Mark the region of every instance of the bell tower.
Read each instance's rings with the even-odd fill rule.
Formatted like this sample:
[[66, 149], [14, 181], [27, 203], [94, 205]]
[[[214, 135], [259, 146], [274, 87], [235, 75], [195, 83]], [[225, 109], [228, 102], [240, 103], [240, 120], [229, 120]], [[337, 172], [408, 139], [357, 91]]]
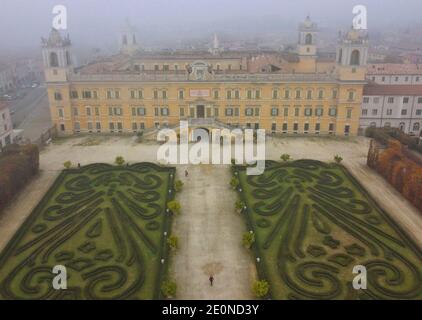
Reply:
[[338, 72], [339, 80], [365, 80], [365, 75], [368, 56], [368, 48], [369, 42], [367, 32], [364, 30], [356, 30], [352, 28], [349, 32], [342, 34], [340, 31], [336, 55], [336, 65]]
[[133, 55], [139, 49], [137, 41], [137, 34], [136, 29], [130, 22], [127, 18], [125, 24], [121, 30], [119, 37], [119, 44], [120, 52], [123, 54]]
[[301, 56], [317, 56], [317, 48], [316, 44], [317, 40], [317, 33], [318, 31], [316, 23], [312, 22], [309, 16], [307, 16], [304, 22], [299, 25], [298, 42], [297, 52]]
[[42, 38], [42, 51], [45, 75], [46, 82], [67, 82], [69, 78], [69, 74], [73, 71], [73, 64], [71, 52], [71, 42], [68, 35], [63, 38], [59, 31], [53, 28], [50, 33], [49, 38], [47, 39]]

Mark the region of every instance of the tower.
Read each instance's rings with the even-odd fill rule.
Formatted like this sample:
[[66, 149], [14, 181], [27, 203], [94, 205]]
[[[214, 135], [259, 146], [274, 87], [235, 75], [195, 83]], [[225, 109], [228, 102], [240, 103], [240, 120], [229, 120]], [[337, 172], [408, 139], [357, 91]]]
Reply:
[[298, 44], [297, 51], [300, 56], [316, 56], [317, 52], [316, 39], [317, 41], [317, 33], [318, 31], [316, 23], [312, 22], [309, 16], [307, 16], [304, 22], [299, 25], [298, 36]]
[[210, 48], [210, 52], [215, 55], [219, 54], [221, 51], [219, 43], [219, 40], [216, 33], [214, 33], [214, 36], [212, 44], [212, 48]]
[[71, 52], [71, 42], [68, 35], [63, 38], [59, 31], [53, 28], [50, 33], [49, 38], [47, 39], [42, 38], [42, 51], [44, 66], [45, 76], [46, 82], [67, 82], [70, 74], [73, 69], [73, 64]]
[[127, 18], [125, 24], [122, 28], [119, 37], [119, 48], [121, 53], [124, 54], [132, 55], [137, 51], [138, 51], [137, 37], [136, 33], [137, 33], [136, 29], [130, 22]]
[[366, 30], [358, 30], [352, 29], [345, 34], [339, 33], [339, 39], [336, 54], [336, 65], [338, 72], [339, 80], [364, 80], [368, 55], [368, 36]]

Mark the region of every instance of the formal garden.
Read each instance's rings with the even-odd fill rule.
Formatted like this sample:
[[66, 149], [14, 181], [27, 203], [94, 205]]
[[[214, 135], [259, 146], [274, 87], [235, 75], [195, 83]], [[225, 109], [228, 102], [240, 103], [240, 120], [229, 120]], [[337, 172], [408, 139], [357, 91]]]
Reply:
[[[175, 186], [174, 180], [175, 168], [162, 167], [151, 163], [124, 164], [124, 159], [115, 159], [118, 165], [94, 164], [82, 167], [72, 168], [70, 163], [64, 163], [67, 168], [62, 172], [44, 197], [2, 252], [0, 258], [0, 299], [155, 299], [163, 297], [163, 289], [171, 292], [175, 291], [175, 284], [166, 279], [169, 246], [175, 240], [169, 241], [172, 216], [178, 208], [174, 200]], [[52, 284], [54, 275], [52, 271], [55, 265], [64, 265], [67, 270], [67, 290], [54, 290]]]
[[[340, 163], [342, 158], [336, 157], [336, 162], [331, 164], [310, 160], [291, 161], [286, 155], [283, 163], [268, 161], [264, 175], [254, 176], [247, 176], [244, 166], [232, 165], [233, 175], [231, 186], [238, 191], [239, 197], [236, 207], [240, 213], [244, 215], [249, 231], [243, 236], [243, 244], [252, 250], [256, 263], [259, 279], [252, 287], [257, 297], [277, 299], [422, 299], [422, 252], [390, 217], [384, 212], [359, 183]], [[351, 282], [357, 274], [352, 274], [355, 265], [364, 265], [367, 271], [367, 290], [354, 290]]]

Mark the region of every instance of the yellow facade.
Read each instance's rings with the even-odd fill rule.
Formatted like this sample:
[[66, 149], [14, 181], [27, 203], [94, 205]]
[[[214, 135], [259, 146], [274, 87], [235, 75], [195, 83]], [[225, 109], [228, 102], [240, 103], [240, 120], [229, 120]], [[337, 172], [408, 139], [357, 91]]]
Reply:
[[130, 56], [123, 54], [76, 69], [72, 67], [69, 57], [70, 39], [62, 40], [58, 32], [53, 30], [50, 38], [43, 43], [45, 70], [52, 120], [60, 134], [91, 133], [131, 133], [157, 128], [177, 126], [180, 120], [191, 119], [206, 119], [234, 127], [266, 129], [267, 133], [356, 135], [358, 131], [360, 110], [366, 69], [367, 39], [352, 31], [339, 43], [336, 59], [320, 59], [317, 54], [315, 25], [308, 18], [300, 28], [297, 54], [273, 52], [267, 53], [221, 52], [215, 47], [213, 52], [146, 53]]

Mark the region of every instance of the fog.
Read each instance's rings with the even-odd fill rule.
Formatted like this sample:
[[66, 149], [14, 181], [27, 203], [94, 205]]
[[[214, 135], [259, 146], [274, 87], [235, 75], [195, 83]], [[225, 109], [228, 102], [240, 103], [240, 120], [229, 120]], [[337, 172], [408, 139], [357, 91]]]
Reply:
[[422, 0], [260, 0], [51, 0], [0, 0], [0, 47], [3, 52], [26, 48], [31, 49], [39, 48], [41, 36], [47, 36], [52, 25], [52, 10], [55, 5], [61, 4], [66, 6], [68, 11], [68, 31], [75, 46], [111, 48], [116, 44], [119, 30], [127, 17], [137, 27], [139, 42], [143, 45], [169, 47], [190, 39], [199, 39], [208, 37], [215, 32], [232, 37], [247, 38], [268, 34], [293, 32], [300, 21], [309, 14], [323, 29], [332, 30], [346, 28], [352, 24], [352, 9], [354, 5], [363, 4], [368, 7], [368, 30], [386, 30], [400, 26], [407, 27], [422, 20]]

